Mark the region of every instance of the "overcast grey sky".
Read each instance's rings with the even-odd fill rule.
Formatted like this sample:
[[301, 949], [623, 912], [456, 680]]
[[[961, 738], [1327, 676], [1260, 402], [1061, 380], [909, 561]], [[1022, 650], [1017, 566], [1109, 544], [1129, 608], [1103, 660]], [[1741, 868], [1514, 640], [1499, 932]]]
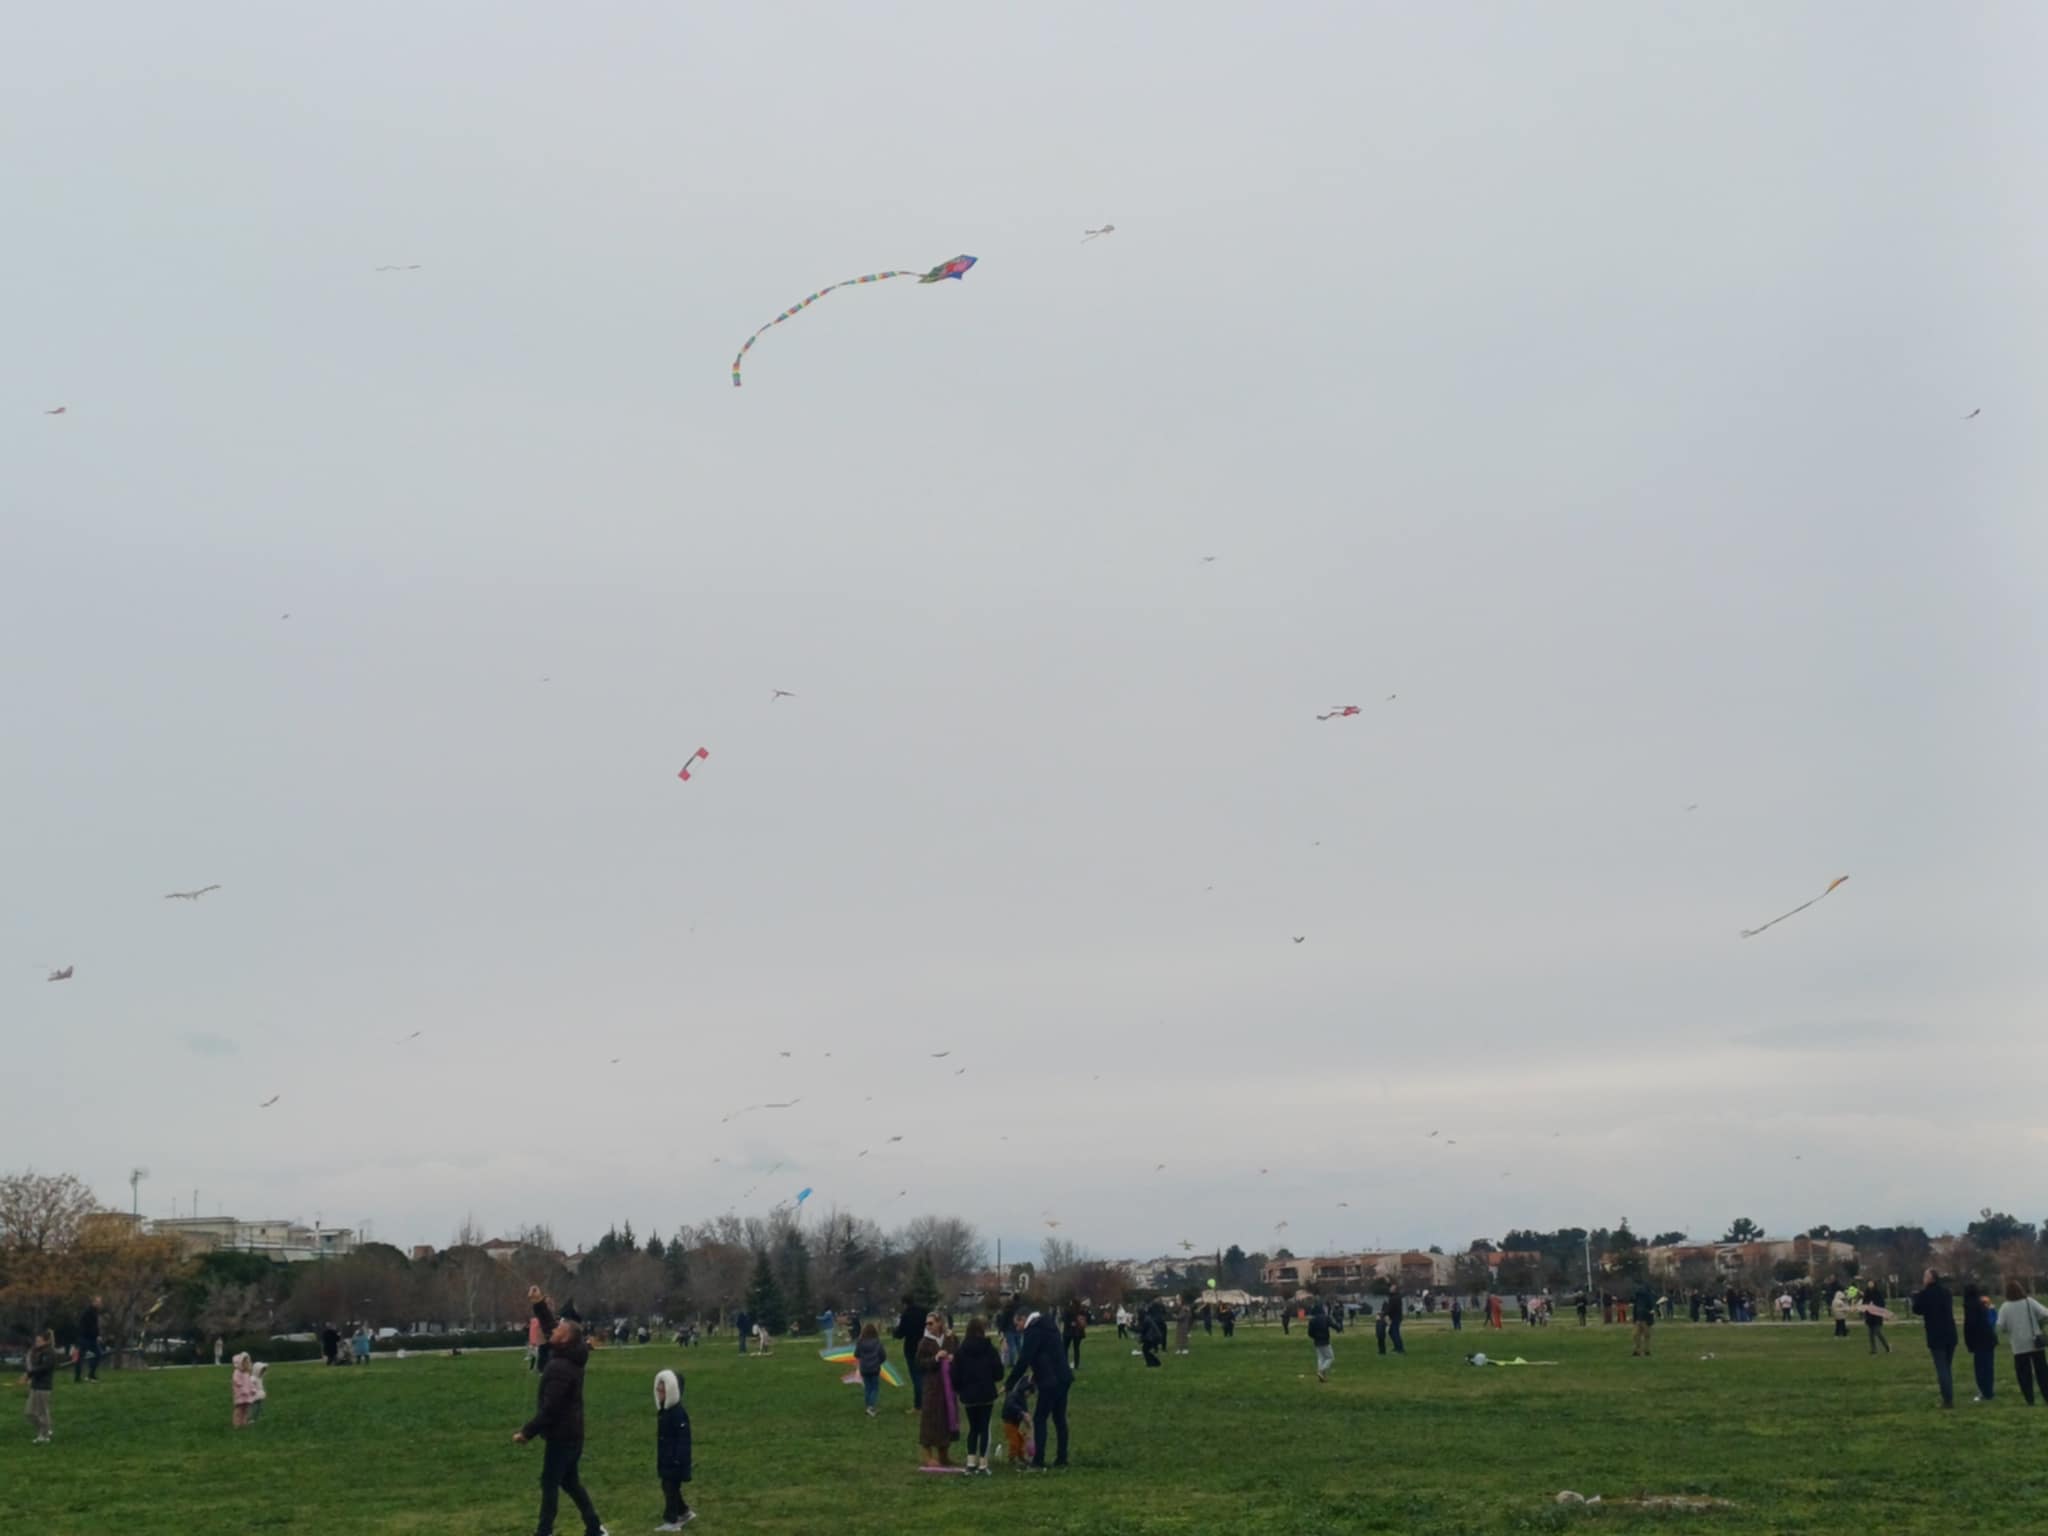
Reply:
[[[200, 4], [14, 7], [0, 50], [0, 377], [0, 842], [9, 1100], [1, 1165], [75, 1169], [111, 1200], [142, 1162], [145, 1204], [359, 1223], [402, 1243], [544, 1219], [567, 1241], [813, 1196], [889, 1221], [945, 1210], [1030, 1247], [1043, 1223], [1109, 1256], [1196, 1245], [1455, 1243], [1516, 1225], [1961, 1220], [1983, 1203], [2048, 1214], [2040, 1073], [2043, 712], [2044, 13], [2038, 6], [1145, 4]], [[728, 361], [753, 327], [829, 281], [975, 254], [965, 282], [843, 290], [761, 340], [736, 393]], [[1780, 929], [1736, 938], [1847, 872], [1850, 884]]]

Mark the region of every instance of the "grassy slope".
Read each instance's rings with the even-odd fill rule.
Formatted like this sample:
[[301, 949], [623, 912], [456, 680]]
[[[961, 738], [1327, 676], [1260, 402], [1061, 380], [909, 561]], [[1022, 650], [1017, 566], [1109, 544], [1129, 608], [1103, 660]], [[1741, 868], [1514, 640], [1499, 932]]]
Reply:
[[[1307, 1342], [1269, 1328], [1197, 1340], [1193, 1357], [1147, 1372], [1104, 1331], [1092, 1335], [1073, 1402], [1076, 1469], [1064, 1475], [920, 1478], [906, 1393], [884, 1388], [884, 1415], [872, 1423], [810, 1347], [787, 1343], [771, 1361], [739, 1360], [729, 1346], [601, 1351], [590, 1366], [585, 1477], [614, 1536], [653, 1528], [660, 1503], [653, 1475], [652, 1373], [666, 1363], [684, 1370], [696, 1433], [698, 1530], [804, 1533], [1108, 1533], [1394, 1531], [1406, 1533], [1667, 1529], [1673, 1522], [1735, 1532], [1899, 1533], [2038, 1529], [2048, 1498], [2048, 1408], [2024, 1409], [2002, 1350], [1998, 1403], [1973, 1407], [1966, 1362], [1957, 1410], [1942, 1415], [1916, 1328], [1895, 1326], [1894, 1355], [1871, 1361], [1861, 1338], [1835, 1342], [1825, 1326], [1659, 1327], [1655, 1361], [1631, 1361], [1626, 1329], [1563, 1325], [1542, 1332], [1511, 1326], [1494, 1348], [1563, 1362], [1553, 1369], [1470, 1369], [1459, 1362], [1485, 1336], [1415, 1325], [1406, 1359], [1378, 1359], [1369, 1332], [1341, 1335], [1337, 1379], [1318, 1387]], [[517, 1354], [377, 1363], [365, 1371], [275, 1366], [267, 1420], [244, 1434], [229, 1431], [227, 1372], [207, 1369], [118, 1376], [94, 1390], [59, 1385], [56, 1445], [32, 1448], [20, 1419], [1, 1420], [0, 1473], [10, 1526], [42, 1536], [294, 1530], [332, 1536], [530, 1532], [539, 1451], [509, 1444], [534, 1390]], [[1697, 1515], [1555, 1508], [1559, 1488], [1589, 1493], [1701, 1491], [1739, 1500], [1741, 1509]]]

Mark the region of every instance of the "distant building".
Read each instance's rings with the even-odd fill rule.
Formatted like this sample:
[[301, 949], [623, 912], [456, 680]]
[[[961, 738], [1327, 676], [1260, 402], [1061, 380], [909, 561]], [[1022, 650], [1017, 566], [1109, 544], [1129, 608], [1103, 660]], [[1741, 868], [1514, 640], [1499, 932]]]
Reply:
[[348, 1255], [356, 1250], [356, 1238], [352, 1229], [312, 1227], [286, 1219], [247, 1221], [223, 1216], [157, 1219], [150, 1224], [153, 1233], [175, 1237], [189, 1254], [226, 1251], [254, 1253], [277, 1262], [303, 1262]]
[[1341, 1255], [1268, 1260], [1260, 1276], [1266, 1286], [1284, 1289], [1326, 1286], [1341, 1290], [1364, 1292], [1378, 1279], [1400, 1284], [1404, 1291], [1418, 1291], [1450, 1283], [1455, 1261], [1450, 1255], [1412, 1251], [1372, 1251]]
[[1782, 1261], [1807, 1264], [1810, 1276], [1822, 1278], [1857, 1260], [1857, 1249], [1847, 1242], [1801, 1236], [1787, 1239], [1765, 1239], [1744, 1243], [1677, 1244], [1650, 1248], [1647, 1252], [1648, 1267], [1654, 1274], [1675, 1274], [1688, 1264], [1711, 1264], [1718, 1275], [1726, 1275], [1771, 1268]]

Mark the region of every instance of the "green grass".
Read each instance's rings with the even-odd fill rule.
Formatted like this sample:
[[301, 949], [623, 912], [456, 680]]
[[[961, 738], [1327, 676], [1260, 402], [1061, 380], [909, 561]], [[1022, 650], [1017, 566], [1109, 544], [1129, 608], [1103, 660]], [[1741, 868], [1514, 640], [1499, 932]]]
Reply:
[[[1369, 1331], [1340, 1335], [1336, 1379], [1317, 1385], [1306, 1339], [1267, 1328], [1195, 1339], [1195, 1354], [1149, 1372], [1103, 1329], [1091, 1335], [1072, 1401], [1075, 1468], [1066, 1474], [969, 1479], [920, 1477], [906, 1392], [886, 1388], [876, 1422], [809, 1345], [786, 1342], [771, 1360], [739, 1359], [731, 1345], [599, 1351], [588, 1372], [585, 1477], [614, 1536], [652, 1529], [658, 1517], [651, 1378], [665, 1364], [683, 1370], [695, 1429], [697, 1532], [862, 1533], [1208, 1533], [1628, 1531], [1688, 1529], [1854, 1535], [2039, 1530], [2048, 1501], [2048, 1408], [2025, 1409], [2001, 1349], [1997, 1403], [1975, 1407], [1965, 1359], [1954, 1412], [1938, 1412], [1931, 1369], [1915, 1328], [1895, 1325], [1894, 1354], [1871, 1360], [1861, 1337], [1836, 1342], [1827, 1326], [1658, 1327], [1654, 1360], [1631, 1360], [1627, 1329], [1566, 1324], [1452, 1335], [1443, 1323], [1411, 1327], [1406, 1358], [1378, 1358]], [[532, 1530], [539, 1450], [509, 1443], [532, 1402], [533, 1382], [516, 1353], [374, 1363], [368, 1370], [274, 1366], [265, 1421], [247, 1432], [231, 1432], [226, 1370], [118, 1373], [96, 1389], [59, 1382], [54, 1446], [33, 1448], [18, 1416], [0, 1440], [8, 1528], [41, 1536], [272, 1531], [519, 1536]], [[1698, 1514], [1556, 1507], [1560, 1488], [1591, 1494], [1701, 1492], [1736, 1500], [1739, 1508]], [[1468, 1369], [1464, 1350], [1560, 1360], [1547, 1369]]]

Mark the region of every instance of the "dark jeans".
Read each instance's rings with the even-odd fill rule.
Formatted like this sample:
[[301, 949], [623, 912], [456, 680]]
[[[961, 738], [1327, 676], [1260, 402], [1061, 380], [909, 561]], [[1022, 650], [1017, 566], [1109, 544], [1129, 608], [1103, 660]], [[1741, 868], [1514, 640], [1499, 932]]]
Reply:
[[1995, 1384], [1995, 1367], [1996, 1345], [1988, 1348], [1971, 1351], [1978, 1396], [1987, 1401], [1993, 1399]]
[[1034, 1410], [1035, 1455], [1033, 1465], [1042, 1468], [1045, 1464], [1048, 1419], [1052, 1424], [1058, 1435], [1058, 1448], [1055, 1465], [1067, 1465], [1069, 1432], [1067, 1418], [1068, 1384], [1045, 1387], [1040, 1391]]
[[675, 1523], [680, 1521], [688, 1511], [688, 1505], [682, 1495], [681, 1484], [678, 1479], [663, 1477], [661, 1481], [664, 1497], [664, 1523]]
[[918, 1365], [916, 1352], [913, 1346], [906, 1345], [904, 1352], [906, 1367], [913, 1393], [913, 1409], [921, 1409], [924, 1386], [922, 1373]]
[[[1451, 1313], [1451, 1324], [1454, 1331], [1462, 1331], [1462, 1310]], [[1583, 1310], [1580, 1315], [1581, 1324], [1585, 1323]]]
[[1834, 1337], [1848, 1337], [1847, 1319], [1839, 1318], [1835, 1320]]
[[103, 1352], [99, 1340], [95, 1338], [83, 1339], [78, 1344], [78, 1358], [74, 1363], [74, 1383], [78, 1382], [89, 1362], [91, 1379], [96, 1381], [98, 1364], [103, 1357]]
[[1405, 1354], [1405, 1348], [1402, 1341], [1401, 1328], [1401, 1320], [1397, 1317], [1389, 1320], [1388, 1333], [1395, 1353]]
[[1866, 1324], [1871, 1354], [1876, 1354], [1881, 1343], [1885, 1352], [1890, 1353], [1888, 1340], [1883, 1333], [1883, 1320], [1875, 1317], [1866, 1318]]
[[1953, 1406], [1953, 1376], [1952, 1372], [1954, 1345], [1939, 1346], [1929, 1345], [1941, 1396], [1944, 1406]]
[[1156, 1351], [1157, 1347], [1150, 1338], [1143, 1338], [1141, 1342], [1144, 1364], [1149, 1367], [1159, 1367], [1161, 1362]]
[[1082, 1338], [1076, 1337], [1068, 1340], [1068, 1351], [1073, 1369], [1079, 1370], [1081, 1361]]
[[2048, 1404], [2048, 1356], [2042, 1350], [2015, 1355], [2015, 1370], [2022, 1394], [2027, 1404], [2032, 1405], [2036, 1403], [2036, 1384], [2040, 1388], [2044, 1404]]
[[963, 1404], [968, 1422], [968, 1433], [966, 1451], [967, 1456], [987, 1457], [989, 1451], [989, 1432], [994, 1403]]
[[1387, 1351], [1387, 1330], [1382, 1327], [1375, 1330], [1376, 1335], [1377, 1351], [1380, 1355], [1385, 1355]]
[[583, 1449], [582, 1442], [549, 1442], [546, 1446], [541, 1475], [542, 1496], [535, 1536], [553, 1536], [559, 1495], [565, 1494], [583, 1517], [585, 1536], [600, 1536], [602, 1524], [577, 1473]]

